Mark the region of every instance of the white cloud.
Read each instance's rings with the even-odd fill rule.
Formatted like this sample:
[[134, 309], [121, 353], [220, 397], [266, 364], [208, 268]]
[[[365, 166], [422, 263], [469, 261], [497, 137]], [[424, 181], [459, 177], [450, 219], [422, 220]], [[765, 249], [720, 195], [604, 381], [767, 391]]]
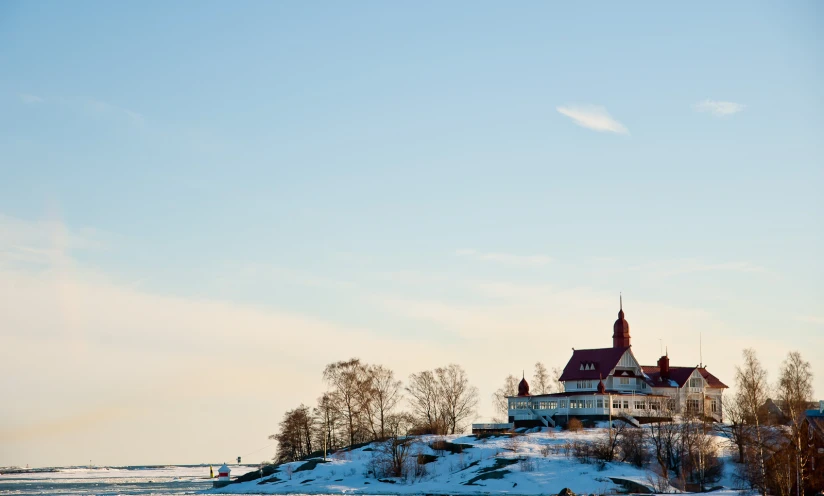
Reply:
[[694, 110], [698, 112], [708, 112], [718, 117], [722, 117], [735, 114], [744, 110], [746, 106], [738, 103], [726, 101], [718, 101], [707, 99], [705, 100], [693, 105]]
[[458, 256], [471, 258], [483, 261], [491, 261], [513, 266], [521, 266], [536, 267], [546, 265], [552, 261], [550, 257], [543, 255], [527, 255], [529, 256], [501, 253], [485, 253], [470, 249], [460, 249], [455, 252]]
[[613, 118], [604, 107], [593, 105], [567, 105], [557, 107], [558, 112], [572, 119], [575, 124], [595, 131], [604, 132], [610, 132], [628, 135], [629, 131], [623, 124]]
[[20, 94], [19, 97], [22, 102], [28, 104], [33, 104], [42, 103], [46, 100], [38, 96], [30, 94]]

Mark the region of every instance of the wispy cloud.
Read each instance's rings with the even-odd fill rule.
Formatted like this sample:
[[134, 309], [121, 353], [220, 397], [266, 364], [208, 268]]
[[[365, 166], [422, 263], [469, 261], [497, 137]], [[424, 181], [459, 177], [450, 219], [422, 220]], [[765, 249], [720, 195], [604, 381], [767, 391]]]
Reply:
[[709, 263], [698, 260], [684, 259], [686, 260], [676, 260], [665, 262], [660, 262], [631, 266], [626, 270], [646, 272], [661, 277], [666, 277], [684, 274], [704, 272], [726, 272], [749, 273], [768, 273], [769, 271], [765, 268], [747, 261], [736, 261], [713, 263]]
[[481, 252], [471, 249], [460, 249], [455, 252], [456, 255], [483, 261], [491, 261], [514, 266], [523, 266], [534, 267], [546, 265], [552, 261], [550, 257], [543, 255], [520, 255], [504, 253]]
[[89, 108], [96, 113], [124, 117], [137, 125], [142, 125], [145, 123], [145, 119], [143, 115], [139, 113], [123, 107], [97, 100], [89, 100]]
[[557, 107], [558, 112], [572, 119], [575, 124], [595, 131], [604, 132], [610, 132], [627, 135], [630, 134], [628, 129], [620, 122], [614, 119], [607, 111], [604, 107], [593, 105], [566, 105]]
[[707, 99], [693, 105], [694, 111], [701, 112], [710, 113], [715, 116], [719, 117], [723, 117], [743, 111], [746, 106], [738, 103], [726, 101], [718, 101]]
[[38, 96], [31, 94], [19, 94], [18, 96], [23, 103], [28, 104], [33, 104], [42, 103], [46, 100]]

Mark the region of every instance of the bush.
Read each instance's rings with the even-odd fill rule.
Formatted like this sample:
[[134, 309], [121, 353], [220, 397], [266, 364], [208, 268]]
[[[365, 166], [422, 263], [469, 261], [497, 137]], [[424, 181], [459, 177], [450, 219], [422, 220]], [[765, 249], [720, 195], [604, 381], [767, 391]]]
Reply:
[[640, 429], [631, 429], [624, 432], [618, 440], [618, 445], [622, 453], [622, 461], [628, 462], [633, 465], [640, 468], [646, 465], [650, 461], [651, 457], [646, 445], [644, 430]]
[[574, 417], [569, 420], [567, 424], [566, 429], [573, 432], [579, 432], [583, 429], [583, 425], [581, 421]]
[[572, 444], [572, 451], [573, 455], [579, 462], [585, 464], [591, 464], [594, 456], [594, 451], [593, 446], [591, 443], [584, 441], [577, 441]]
[[593, 455], [596, 460], [603, 462], [611, 462], [614, 458], [614, 454], [611, 443], [608, 441], [601, 440], [594, 443], [593, 448]]
[[519, 460], [519, 464], [521, 472], [533, 472], [536, 468], [536, 464], [534, 459], [530, 457], [526, 457]]

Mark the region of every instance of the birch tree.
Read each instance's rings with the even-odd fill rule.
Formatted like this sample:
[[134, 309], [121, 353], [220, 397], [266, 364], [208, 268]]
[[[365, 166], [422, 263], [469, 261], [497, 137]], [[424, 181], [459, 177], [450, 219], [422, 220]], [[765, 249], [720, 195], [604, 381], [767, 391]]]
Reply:
[[433, 371], [422, 371], [424, 372], [410, 374], [406, 390], [408, 394], [407, 399], [410, 405], [413, 416], [419, 429], [429, 433], [442, 433], [443, 429], [441, 410], [439, 387], [438, 381]]
[[323, 377], [335, 393], [334, 397], [338, 402], [337, 407], [347, 423], [350, 446], [356, 443], [356, 434], [360, 428], [362, 407], [362, 390], [365, 372], [364, 366], [358, 358], [353, 358], [348, 360], [335, 362], [327, 365], [324, 370]]
[[535, 394], [544, 394], [551, 393], [553, 387], [551, 378], [546, 368], [542, 362], [537, 362], [535, 365], [531, 388]]
[[401, 381], [395, 379], [394, 372], [390, 369], [381, 365], [368, 367], [369, 389], [372, 403], [371, 414], [375, 420], [373, 423], [377, 425], [376, 433], [381, 440], [387, 436], [387, 423], [389, 416], [393, 414], [395, 409], [402, 397], [402, 385]]
[[745, 473], [752, 487], [759, 490], [763, 496], [766, 496], [766, 477], [764, 451], [764, 444], [759, 417], [759, 409], [766, 402], [768, 395], [767, 373], [756, 356], [755, 349], [747, 348], [742, 353], [744, 360], [743, 366], [736, 366], [736, 376], [737, 400], [743, 410], [745, 423], [749, 425], [748, 431], [753, 432], [749, 438], [755, 441], [754, 452], [751, 456], [745, 452]]
[[438, 389], [441, 394], [440, 401], [444, 419], [446, 423], [446, 429], [450, 435], [462, 431], [464, 422], [475, 415], [478, 402], [478, 389], [471, 385], [463, 368], [456, 364], [451, 364], [446, 367], [437, 368], [435, 372], [439, 385]]
[[806, 476], [805, 467], [809, 459], [808, 452], [805, 448], [806, 441], [802, 427], [803, 416], [813, 396], [812, 380], [813, 376], [810, 363], [804, 360], [798, 351], [791, 351], [780, 368], [777, 390], [777, 395], [784, 414], [790, 421], [790, 429], [789, 436], [793, 448], [796, 494], [800, 496]]
[[[515, 376], [510, 374], [505, 378], [504, 383], [500, 388], [493, 393], [492, 398], [494, 407], [497, 414], [504, 419], [508, 417], [508, 402], [507, 397], [509, 397], [517, 395], [518, 380]], [[497, 420], [501, 420], [499, 417]]]

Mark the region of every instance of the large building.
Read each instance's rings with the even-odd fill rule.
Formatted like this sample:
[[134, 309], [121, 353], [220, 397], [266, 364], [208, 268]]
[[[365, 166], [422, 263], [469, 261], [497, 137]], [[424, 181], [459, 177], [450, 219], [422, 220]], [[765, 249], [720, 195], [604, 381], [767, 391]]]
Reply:
[[702, 365], [687, 367], [670, 365], [668, 354], [661, 356], [655, 366], [640, 365], [632, 350], [629, 325], [621, 307], [613, 327], [612, 346], [608, 348], [574, 350], [560, 378], [565, 392], [531, 395], [525, 378], [519, 383], [518, 396], [508, 397], [508, 417], [513, 427], [523, 427], [564, 425], [573, 417], [582, 420], [606, 420], [612, 417], [623, 417], [634, 423], [644, 423], [656, 418], [669, 417], [678, 414], [694, 414], [719, 422], [723, 421], [722, 394], [727, 387]]

